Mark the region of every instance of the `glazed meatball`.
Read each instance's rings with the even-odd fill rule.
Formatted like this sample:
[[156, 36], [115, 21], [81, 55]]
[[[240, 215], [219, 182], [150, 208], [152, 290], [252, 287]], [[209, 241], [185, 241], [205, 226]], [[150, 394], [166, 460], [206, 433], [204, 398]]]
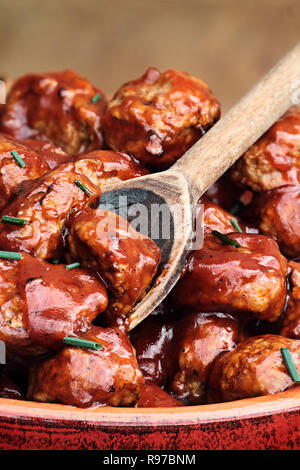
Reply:
[[232, 316], [228, 314], [218, 313], [204, 313], [192, 312], [184, 316], [177, 328], [182, 332], [179, 344], [179, 354], [176, 360], [177, 370], [167, 389], [185, 404], [195, 404], [204, 403], [206, 398], [206, 384], [211, 366], [216, 357], [222, 352], [232, 350], [236, 345], [242, 332], [241, 324]]
[[102, 187], [148, 174], [148, 171], [137, 161], [128, 155], [123, 153], [116, 153], [118, 152], [99, 150], [101, 151], [93, 151], [78, 156], [75, 164], [78, 171], [86, 176], [96, 185]]
[[281, 352], [281, 348], [289, 348], [296, 368], [300, 371], [300, 341], [298, 340], [285, 338], [277, 335], [263, 335], [250, 338], [242, 342], [232, 351], [228, 352], [216, 359], [213, 365], [209, 381], [209, 385], [212, 390], [212, 394], [217, 401], [228, 401], [271, 394], [282, 392], [294, 384], [294, 383], [284, 362]]
[[142, 370], [146, 383], [152, 383], [160, 386], [164, 386], [172, 376], [175, 370], [176, 364], [174, 360], [178, 352], [179, 345], [177, 336], [181, 336], [181, 331], [176, 327], [177, 321], [175, 313], [166, 301], [157, 307], [145, 320], [132, 330], [130, 338], [133, 345], [136, 351], [136, 356], [141, 370]]
[[52, 143], [34, 139], [28, 139], [23, 141], [23, 145], [24, 144], [38, 154], [41, 159], [46, 163], [50, 170], [57, 168], [60, 164], [67, 163], [73, 160], [73, 157], [62, 150], [63, 149], [52, 144]]
[[70, 221], [70, 232], [68, 238], [70, 253], [75, 260], [80, 260], [83, 266], [87, 266], [94, 269], [108, 285], [109, 297], [109, 306], [105, 314], [110, 324], [122, 324], [127, 315], [136, 302], [144, 296], [156, 272], [160, 259], [160, 250], [151, 239], [135, 231], [126, 220], [113, 213], [99, 209], [95, 210], [89, 208], [75, 214]]
[[142, 374], [138, 367], [133, 349], [126, 335], [117, 329], [112, 328], [104, 329], [97, 326], [79, 337], [102, 344], [102, 350], [82, 349], [78, 347], [65, 347], [54, 357], [36, 366], [31, 373], [28, 398], [38, 401], [47, 402], [57, 402], [80, 407], [86, 407], [103, 405], [122, 406], [134, 405], [138, 400], [143, 380]]
[[[66, 221], [71, 213], [90, 205], [97, 206], [100, 196], [100, 189], [93, 184], [86, 176], [76, 173], [75, 164], [65, 164], [37, 179], [23, 182], [17, 187], [12, 199], [0, 216], [7, 215], [25, 220], [27, 224], [22, 226], [10, 224], [2, 224], [0, 235], [0, 249], [14, 251], [20, 250], [35, 255], [44, 259], [51, 258], [59, 258], [63, 251], [63, 241], [62, 232]], [[78, 186], [78, 182], [84, 186], [85, 190]]]
[[69, 69], [61, 72], [40, 74], [34, 74], [23, 76], [15, 82], [8, 96], [1, 122], [2, 131], [11, 134], [19, 139], [40, 139], [49, 141], [60, 147], [69, 154], [77, 154], [81, 152], [101, 148], [103, 144], [102, 131], [102, 120], [106, 105], [106, 99], [103, 92], [86, 80]]
[[282, 252], [289, 257], [296, 257], [300, 255], [300, 186], [284, 186], [267, 191], [259, 195], [259, 197], [254, 199], [253, 205], [259, 221], [259, 228], [261, 232], [273, 238], [277, 241]]
[[300, 107], [293, 107], [285, 114], [253, 145], [247, 151], [237, 162], [233, 167], [231, 177], [236, 184], [249, 187], [258, 192], [267, 190], [287, 184], [299, 184], [300, 180]]
[[108, 105], [103, 122], [103, 128], [106, 141], [113, 150], [126, 152], [139, 160], [147, 167], [155, 170], [166, 169], [186, 152], [220, 117], [220, 105], [205, 83], [184, 72], [171, 70], [161, 73], [156, 68], [149, 68], [142, 77], [124, 84], [116, 93]]
[[191, 252], [186, 272], [174, 289], [172, 295], [174, 304], [178, 307], [187, 307], [202, 311], [247, 312], [258, 318], [272, 322], [276, 320], [281, 314], [285, 303], [287, 264], [286, 260], [281, 254], [275, 241], [263, 235], [230, 233], [226, 236], [238, 243], [239, 247], [224, 244], [219, 238], [212, 236], [206, 239], [203, 249]]
[[243, 223], [236, 217], [219, 206], [210, 201], [207, 198], [203, 197], [198, 201], [197, 209], [203, 211], [204, 236], [210, 236], [213, 229], [225, 234], [233, 232], [237, 232], [237, 226], [244, 232], [251, 233], [255, 233], [258, 231], [254, 228], [250, 228]]
[[55, 265], [23, 253], [20, 261], [0, 260], [0, 274], [1, 278], [0, 289], [0, 340], [4, 341], [10, 350], [27, 355], [44, 353], [46, 348], [55, 349], [61, 347], [63, 337], [75, 334], [80, 331], [85, 331], [96, 317], [105, 310], [108, 302], [106, 289], [102, 281], [90, 270], [77, 268], [70, 270], [66, 269], [64, 265]]
[[165, 391], [158, 386], [154, 384], [144, 384], [141, 388], [140, 396], [139, 400], [136, 405], [136, 407], [141, 408], [145, 408], [170, 407], [174, 407], [183, 406], [181, 402], [170, 395]]
[[287, 308], [285, 314], [282, 328], [280, 334], [287, 337], [298, 339], [300, 339], [300, 266], [297, 262], [291, 261], [289, 264], [290, 274], [289, 278], [290, 284], [290, 290], [288, 298]]
[[[49, 167], [46, 161], [42, 158], [28, 146], [4, 134], [0, 134], [0, 211], [6, 205], [12, 194], [16, 186], [23, 181], [37, 178], [49, 171]], [[12, 155], [16, 153], [23, 161], [25, 166], [20, 166]]]

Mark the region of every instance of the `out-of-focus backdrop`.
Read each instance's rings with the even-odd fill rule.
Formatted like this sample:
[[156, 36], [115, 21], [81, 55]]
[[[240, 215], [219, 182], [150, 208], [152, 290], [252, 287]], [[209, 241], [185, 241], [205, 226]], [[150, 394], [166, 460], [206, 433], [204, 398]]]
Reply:
[[51, 0], [46, 2], [39, 0], [0, 0], [0, 75], [4, 73], [14, 78], [29, 72], [50, 71], [71, 68], [88, 78], [110, 95], [125, 81], [140, 76], [150, 64], [162, 70], [173, 68], [184, 70], [206, 81], [219, 99], [224, 111], [232, 104], [293, 45], [300, 40], [300, 0]]

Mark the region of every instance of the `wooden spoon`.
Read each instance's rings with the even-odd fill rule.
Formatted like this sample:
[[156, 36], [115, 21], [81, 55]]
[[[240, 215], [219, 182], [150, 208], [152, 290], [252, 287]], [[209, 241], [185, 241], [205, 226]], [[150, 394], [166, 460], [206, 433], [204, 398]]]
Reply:
[[[101, 203], [102, 207], [112, 206], [130, 221], [135, 210], [140, 207], [144, 213], [144, 222], [157, 228], [159, 220], [158, 206], [163, 207], [163, 215], [165, 226], [170, 227], [170, 236], [160, 235], [152, 237], [161, 249], [162, 257], [159, 276], [153, 286], [146, 295], [132, 310], [129, 320], [129, 329], [133, 328], [146, 318], [165, 297], [177, 281], [185, 264], [186, 257], [193, 231], [193, 220], [198, 199], [207, 189], [214, 182], [292, 105], [300, 102], [300, 42], [236, 105], [198, 141], [167, 171], [157, 173], [126, 181], [105, 189]], [[150, 238], [152, 231], [148, 231]]]

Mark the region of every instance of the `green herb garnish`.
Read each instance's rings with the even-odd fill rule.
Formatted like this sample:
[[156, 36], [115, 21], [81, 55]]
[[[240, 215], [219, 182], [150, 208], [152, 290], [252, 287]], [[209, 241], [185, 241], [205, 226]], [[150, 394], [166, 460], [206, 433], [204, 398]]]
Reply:
[[79, 338], [73, 337], [65, 337], [64, 336], [63, 341], [65, 344], [78, 347], [83, 348], [95, 350], [101, 350], [103, 347], [101, 343], [96, 342]]
[[237, 248], [241, 247], [240, 246], [240, 244], [234, 240], [219, 232], [215, 230], [214, 229], [211, 233], [215, 236], [217, 237], [226, 244], [231, 245]]

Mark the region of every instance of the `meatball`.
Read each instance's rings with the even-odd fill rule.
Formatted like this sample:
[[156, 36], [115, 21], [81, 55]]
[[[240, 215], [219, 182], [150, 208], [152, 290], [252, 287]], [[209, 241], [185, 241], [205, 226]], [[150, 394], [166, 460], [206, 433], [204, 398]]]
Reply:
[[248, 186], [255, 191], [260, 192], [284, 185], [289, 184], [299, 184], [300, 180], [300, 108], [296, 107], [292, 107], [289, 111], [280, 118], [254, 145], [252, 145], [233, 167], [231, 174], [233, 181], [238, 184], [244, 186]]
[[73, 157], [62, 150], [62, 148], [54, 145], [49, 142], [47, 142], [40, 140], [32, 139], [28, 139], [23, 141], [24, 146], [25, 145], [37, 153], [44, 162], [46, 163], [50, 170], [57, 168], [60, 164], [67, 163], [73, 160]]
[[233, 350], [222, 355], [214, 362], [209, 380], [209, 386], [211, 387], [214, 400], [221, 401], [228, 401], [271, 394], [282, 392], [294, 384], [294, 383], [284, 362], [281, 352], [281, 348], [289, 348], [294, 363], [300, 372], [300, 341], [298, 340], [285, 338], [277, 335], [263, 335], [250, 338], [242, 342]]
[[102, 344], [102, 350], [82, 349], [78, 347], [65, 347], [54, 357], [43, 362], [32, 369], [30, 376], [30, 382], [28, 392], [28, 398], [38, 401], [47, 402], [57, 402], [80, 407], [86, 407], [103, 405], [122, 406], [134, 405], [138, 400], [143, 380], [142, 374], [138, 367], [133, 349], [126, 335], [117, 329], [111, 328], [104, 329], [99, 327], [94, 327], [79, 337]]
[[60, 147], [69, 154], [77, 154], [81, 152], [101, 148], [103, 144], [102, 131], [102, 119], [107, 103], [103, 92], [86, 80], [69, 69], [62, 72], [26, 75], [17, 80], [12, 87], [8, 95], [4, 111], [2, 115], [1, 124], [2, 131], [11, 134], [19, 139], [40, 139], [49, 141]]
[[177, 370], [168, 388], [175, 396], [186, 404], [195, 404], [204, 403], [206, 398], [206, 384], [211, 366], [216, 357], [222, 352], [232, 350], [236, 345], [242, 332], [241, 324], [235, 318], [228, 314], [216, 313], [205, 313], [192, 312], [184, 316], [181, 322], [177, 327], [182, 333], [179, 343], [179, 354], [176, 360]]
[[292, 261], [289, 262], [290, 274], [289, 281], [290, 279], [290, 290], [288, 298], [287, 307], [284, 318], [282, 328], [280, 334], [287, 337], [298, 339], [300, 339], [300, 265], [296, 262]]
[[136, 351], [136, 356], [141, 370], [142, 370], [146, 383], [152, 383], [160, 386], [164, 386], [172, 376], [175, 370], [176, 364], [174, 360], [178, 352], [179, 345], [177, 336], [181, 336], [181, 331], [176, 327], [176, 323], [177, 318], [174, 312], [168, 303], [164, 302], [157, 307], [148, 317], [135, 328], [131, 331], [131, 341]]
[[273, 238], [277, 241], [282, 252], [289, 257], [296, 257], [300, 255], [300, 186], [284, 186], [270, 190], [260, 194], [258, 198], [254, 199], [253, 205], [259, 221], [259, 228], [261, 232]]
[[126, 154], [109, 151], [99, 150], [101, 151], [94, 151], [79, 155], [76, 160], [76, 164], [77, 171], [88, 177], [95, 185], [100, 186], [110, 185], [118, 182], [142, 176], [148, 174], [148, 171], [137, 161]]
[[201, 210], [199, 205], [202, 205], [203, 214], [204, 234], [206, 236], [210, 236], [212, 230], [216, 230], [224, 234], [238, 231], [236, 225], [244, 232], [251, 233], [257, 232], [257, 230], [253, 228], [246, 226], [233, 215], [207, 199], [208, 198], [202, 197], [198, 202], [197, 211]]
[[225, 245], [219, 238], [212, 236], [206, 239], [203, 249], [191, 252], [186, 272], [174, 289], [172, 295], [174, 304], [178, 307], [187, 307], [202, 311], [243, 312], [247, 312], [258, 318], [272, 322], [276, 320], [281, 314], [285, 303], [286, 287], [287, 261], [281, 254], [275, 241], [263, 235], [230, 233], [228, 237], [241, 246]]
[[[23, 181], [40, 177], [50, 169], [46, 161], [42, 158], [28, 146], [4, 134], [0, 134], [0, 211], [6, 205], [12, 194], [16, 186]], [[12, 155], [16, 152], [23, 161], [26, 166], [20, 166]]]
[[135, 407], [142, 408], [170, 407], [174, 407], [183, 406], [181, 402], [177, 400], [162, 389], [158, 386], [154, 384], [144, 384], [141, 388], [140, 397]]
[[95, 210], [89, 208], [75, 214], [70, 220], [70, 232], [68, 238], [70, 253], [75, 260], [80, 260], [83, 266], [87, 266], [93, 268], [107, 284], [109, 293], [109, 306], [105, 314], [110, 325], [115, 323], [121, 325], [129, 312], [136, 302], [144, 296], [156, 272], [160, 259], [160, 250], [151, 239], [135, 231], [126, 220], [113, 213], [99, 209]]
[[149, 168], [155, 170], [166, 169], [186, 152], [220, 117], [220, 105], [205, 83], [184, 72], [169, 69], [161, 74], [156, 68], [149, 68], [142, 77], [124, 84], [116, 93], [108, 105], [103, 122], [103, 129], [106, 141], [113, 150], [126, 152], [139, 160]]
[[90, 182], [86, 176], [76, 173], [76, 168], [73, 163], [65, 164], [37, 179], [23, 182], [17, 187], [12, 199], [0, 216], [7, 215], [25, 220], [27, 224], [22, 226], [10, 224], [2, 224], [0, 235], [0, 249], [15, 251], [19, 250], [33, 254], [44, 259], [51, 258], [59, 258], [63, 251], [63, 241], [62, 232], [66, 221], [71, 213], [90, 205], [97, 206], [100, 195], [100, 189]]
[[0, 340], [4, 341], [9, 349], [17, 352], [22, 355], [41, 354], [48, 348], [55, 349], [61, 346], [63, 337], [81, 331], [85, 331], [96, 317], [106, 309], [108, 300], [105, 286], [99, 278], [90, 270], [77, 268], [70, 270], [66, 269], [64, 265], [54, 265], [29, 255], [22, 253], [20, 261], [0, 260]]

